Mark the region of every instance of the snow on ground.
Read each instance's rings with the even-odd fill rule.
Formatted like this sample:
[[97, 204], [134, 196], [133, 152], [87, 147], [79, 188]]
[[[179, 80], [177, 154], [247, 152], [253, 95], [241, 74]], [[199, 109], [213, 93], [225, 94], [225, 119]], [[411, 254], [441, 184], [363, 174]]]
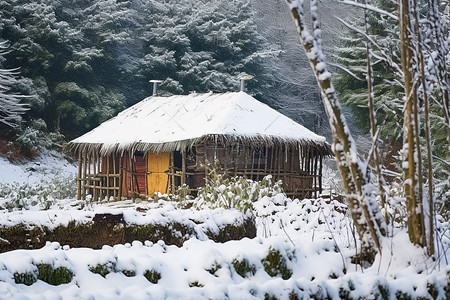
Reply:
[[[275, 198], [264, 197], [256, 203], [257, 238], [218, 243], [206, 239], [190, 239], [180, 247], [167, 245], [163, 242], [135, 242], [123, 245], [105, 246], [101, 249], [75, 248], [48, 242], [45, 247], [35, 250], [17, 250], [0, 254], [0, 299], [262, 299], [272, 295], [280, 299], [288, 299], [293, 292], [300, 297], [341, 299], [346, 293], [353, 298], [381, 295], [380, 286], [385, 288], [389, 297], [395, 300], [397, 292], [409, 295], [414, 299], [420, 296], [430, 300], [430, 286], [435, 287], [437, 299], [446, 299], [445, 286], [449, 284], [450, 267], [444, 258], [436, 262], [425, 257], [421, 249], [410, 244], [405, 230], [396, 230], [393, 237], [386, 239], [382, 256], [378, 256], [373, 266], [362, 271], [359, 266], [352, 264], [350, 258], [355, 252], [350, 220], [345, 214], [345, 206], [336, 202], [328, 203], [323, 200], [292, 200], [278, 194]], [[45, 262], [57, 267], [64, 266], [76, 274], [69, 283], [53, 286], [40, 280], [29, 286], [15, 283], [14, 273], [35, 273], [38, 264]], [[145, 221], [147, 214], [136, 212], [135, 207], [144, 205], [127, 202], [107, 207], [97, 206], [90, 213], [101, 211], [128, 211], [128, 220]], [[181, 220], [194, 215], [208, 217], [203, 211], [177, 209], [169, 202], [160, 202], [156, 213], [150, 212], [150, 216], [160, 216], [164, 211]], [[264, 261], [271, 249], [278, 250], [281, 258], [273, 267], [277, 270], [269, 276], [270, 268], [265, 269]], [[234, 217], [239, 211], [218, 209], [207, 213], [219, 218]], [[111, 272], [104, 277], [88, 269], [99, 264], [110, 265]], [[239, 273], [233, 261], [243, 261], [245, 258], [251, 267], [246, 274]], [[159, 272], [161, 278], [154, 285], [143, 276], [147, 270]], [[32, 214], [15, 211], [8, 214], [21, 216], [25, 220], [33, 220]], [[282, 273], [283, 259], [292, 276]], [[41, 211], [49, 218], [53, 218], [55, 211]], [[128, 278], [123, 271], [132, 271], [136, 275]], [[67, 210], [66, 214], [73, 214], [73, 210]]]
[[[187, 240], [182, 247], [167, 245], [162, 241], [156, 243], [136, 241], [130, 244], [105, 246], [101, 249], [73, 248], [53, 242], [38, 250], [16, 250], [0, 254], [0, 299], [276, 299], [318, 299], [329, 298], [394, 299], [404, 297], [431, 299], [448, 299], [450, 291], [450, 268], [448, 261], [450, 254], [449, 223], [441, 222], [437, 253], [439, 259], [433, 260], [424, 255], [423, 250], [409, 243], [405, 228], [392, 229], [391, 236], [383, 241], [383, 254], [377, 256], [373, 266], [363, 270], [351, 261], [351, 257], [357, 252], [358, 244], [353, 236], [352, 220], [348, 216], [345, 205], [335, 201], [315, 200], [292, 200], [279, 193], [273, 197], [264, 197], [254, 204], [254, 214], [257, 227], [257, 238], [217, 243], [205, 238]], [[184, 222], [189, 219], [203, 220], [211, 227], [239, 216], [240, 212], [220, 208], [212, 210], [179, 209], [174, 203], [166, 201], [135, 203], [131, 201], [80, 205], [81, 203], [71, 199], [53, 202], [49, 210], [43, 210], [41, 205], [30, 205], [31, 210], [5, 209], [0, 211], [0, 225], [11, 225], [19, 222], [42, 225], [50, 227], [73, 220], [89, 220], [94, 213], [123, 212], [126, 222], [145, 223], [154, 220], [164, 221], [168, 218]], [[16, 282], [20, 274], [27, 274], [32, 278], [37, 277], [37, 267], [45, 262], [54, 269], [65, 267], [74, 274], [69, 283], [53, 286], [39, 279], [29, 286]], [[109, 272], [104, 277], [89, 270], [97, 266], [103, 266]], [[45, 173], [41, 178], [34, 174], [38, 183], [43, 178], [49, 180], [53, 173]], [[148, 271], [160, 275], [149, 280], [144, 276]], [[136, 207], [147, 208], [146, 212], [137, 212]], [[28, 172], [22, 170], [23, 178], [29, 178]]]
[[0, 156], [0, 183], [5, 183], [10, 184], [15, 182], [21, 184], [27, 183], [30, 184], [34, 184], [51, 179], [57, 176], [64, 176], [62, 177], [73, 176], [76, 174], [77, 169], [75, 165], [65, 160], [62, 154], [54, 151], [44, 151], [33, 161], [29, 161], [22, 163], [11, 163], [5, 158]]

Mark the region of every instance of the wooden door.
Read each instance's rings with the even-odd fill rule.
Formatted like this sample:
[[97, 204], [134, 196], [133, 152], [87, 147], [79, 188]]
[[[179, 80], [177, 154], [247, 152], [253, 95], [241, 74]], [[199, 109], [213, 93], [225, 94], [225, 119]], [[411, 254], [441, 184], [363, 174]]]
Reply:
[[155, 192], [159, 192], [163, 194], [167, 193], [168, 181], [168, 176], [165, 172], [169, 170], [170, 158], [170, 153], [166, 152], [157, 154], [149, 152], [147, 155], [147, 194], [152, 196]]
[[145, 178], [146, 170], [145, 161], [143, 156], [135, 154], [135, 176], [137, 191], [135, 191], [139, 194], [145, 194], [146, 190], [145, 186], [146, 186]]

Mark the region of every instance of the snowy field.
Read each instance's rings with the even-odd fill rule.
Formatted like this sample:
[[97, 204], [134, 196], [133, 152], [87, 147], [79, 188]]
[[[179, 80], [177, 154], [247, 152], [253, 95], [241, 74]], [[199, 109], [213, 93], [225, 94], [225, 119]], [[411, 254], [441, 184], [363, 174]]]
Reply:
[[[448, 299], [450, 294], [450, 252], [449, 225], [441, 220], [438, 227], [440, 240], [436, 245], [438, 259], [434, 260], [426, 257], [421, 249], [410, 244], [405, 228], [392, 228], [389, 238], [384, 239], [383, 254], [377, 256], [373, 265], [363, 270], [351, 261], [358, 248], [351, 221], [343, 204], [321, 200], [292, 200], [280, 194], [273, 197], [265, 197], [256, 202], [252, 211], [257, 227], [257, 238], [215, 243], [204, 236], [186, 241], [181, 248], [163, 243], [137, 242], [121, 245], [105, 246], [101, 249], [73, 248], [53, 242], [38, 250], [16, 250], [0, 254], [0, 299], [298, 299], [343, 299], [409, 299]], [[188, 220], [206, 220], [210, 227], [241, 217], [241, 212], [219, 208], [212, 210], [179, 209], [174, 203], [166, 201], [134, 203], [130, 201], [98, 204], [81, 203], [71, 198], [58, 200], [47, 188], [76, 172], [75, 167], [69, 163], [61, 164], [60, 158], [44, 156], [36, 163], [23, 166], [13, 165], [0, 158], [0, 181], [3, 189], [38, 184], [47, 196], [45, 201], [36, 197], [19, 201], [20, 195], [14, 195], [10, 198], [0, 197], [0, 225], [29, 224], [53, 226], [75, 220], [82, 222], [100, 212], [123, 213], [126, 222], [145, 223], [157, 219], [163, 220], [167, 216], [182, 223]], [[49, 277], [42, 279], [42, 266], [49, 266], [51, 275], [65, 269], [66, 283], [55, 285], [47, 284]], [[23, 209], [11, 208], [10, 202], [18, 203]], [[138, 212], [135, 207], [146, 208], [145, 212]]]

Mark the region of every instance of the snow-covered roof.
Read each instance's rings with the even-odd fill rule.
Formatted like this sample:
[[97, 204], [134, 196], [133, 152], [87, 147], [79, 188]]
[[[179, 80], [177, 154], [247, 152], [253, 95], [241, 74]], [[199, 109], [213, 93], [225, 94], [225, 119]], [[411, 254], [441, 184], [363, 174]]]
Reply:
[[133, 149], [135, 150], [160, 152], [178, 150], [191, 146], [201, 140], [208, 138], [222, 139], [226, 141], [240, 140], [245, 143], [257, 143], [272, 144], [276, 142], [314, 146], [329, 153], [329, 146], [324, 137], [318, 135], [261, 102], [244, 92], [216, 93], [181, 95], [167, 97], [155, 96], [149, 97], [134, 105], [87, 133], [71, 141], [67, 147], [71, 148], [96, 149], [103, 153], [108, 153], [112, 151]]

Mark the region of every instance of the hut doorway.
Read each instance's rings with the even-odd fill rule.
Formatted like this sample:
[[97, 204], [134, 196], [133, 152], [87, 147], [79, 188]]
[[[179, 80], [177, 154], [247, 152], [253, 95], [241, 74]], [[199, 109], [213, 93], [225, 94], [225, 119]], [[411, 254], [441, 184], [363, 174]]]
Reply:
[[146, 190], [146, 176], [145, 178], [146, 170], [146, 163], [143, 154], [139, 152], [136, 152], [134, 158], [135, 176], [137, 188], [137, 193], [140, 194], [145, 194]]
[[147, 155], [147, 195], [152, 195], [156, 192], [159, 192], [163, 194], [169, 192], [167, 191], [168, 185], [168, 179], [169, 177], [167, 173], [169, 169], [170, 165], [170, 152], [165, 152], [157, 154], [150, 152]]

